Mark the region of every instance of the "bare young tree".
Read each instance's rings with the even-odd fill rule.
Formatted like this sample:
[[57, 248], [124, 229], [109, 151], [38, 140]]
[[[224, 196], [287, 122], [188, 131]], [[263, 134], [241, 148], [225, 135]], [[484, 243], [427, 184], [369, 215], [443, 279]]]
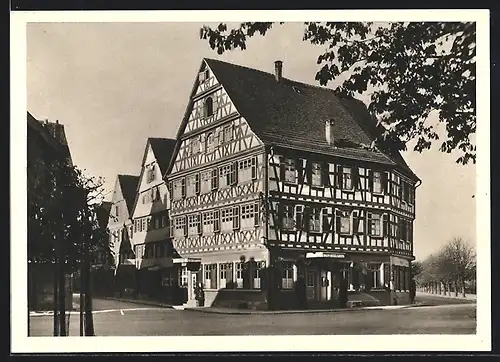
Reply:
[[450, 281], [455, 285], [455, 295], [458, 296], [459, 287], [462, 291], [462, 295], [465, 297], [466, 280], [475, 280], [475, 261], [476, 257], [475, 248], [461, 237], [455, 237], [443, 247], [442, 254], [445, 269]]

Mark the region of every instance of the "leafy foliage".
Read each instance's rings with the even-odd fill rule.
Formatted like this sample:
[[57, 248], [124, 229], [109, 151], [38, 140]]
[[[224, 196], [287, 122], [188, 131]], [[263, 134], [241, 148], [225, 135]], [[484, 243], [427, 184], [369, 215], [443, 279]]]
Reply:
[[[441, 140], [440, 151], [448, 153], [457, 150], [461, 155], [455, 162], [463, 164], [476, 161], [476, 148], [471, 137], [476, 133], [476, 98], [475, 85], [476, 75], [475, 58], [476, 52], [475, 23], [437, 22], [395, 22], [378, 25], [368, 22], [351, 22], [347, 23], [333, 22], [306, 22], [303, 39], [326, 50], [316, 60], [320, 67], [315, 78], [322, 86], [342, 75], [345, 80], [335, 89], [339, 94], [350, 96], [357, 94], [370, 94], [369, 110], [378, 120], [379, 124], [384, 126], [384, 130], [377, 141], [398, 150], [406, 150], [407, 142], [415, 140], [414, 150], [420, 152], [431, 147], [432, 143], [440, 139], [436, 125], [430, 123], [429, 116], [437, 111], [439, 122], [445, 125], [445, 138]], [[274, 25], [270, 22], [245, 22], [230, 31], [223, 22], [214, 29], [204, 25], [200, 30], [200, 38], [208, 40], [209, 45], [219, 54], [238, 48], [245, 51], [247, 39], [257, 34], [264, 36]]]
[[98, 248], [107, 248], [107, 230], [98, 225], [96, 215], [99, 197], [102, 193], [103, 179], [85, 176], [80, 169], [67, 165], [66, 160], [54, 159], [49, 161], [39, 158], [33, 166], [28, 168], [28, 258], [30, 262], [54, 262], [59, 258], [63, 258], [65, 273], [72, 273], [78, 268], [85, 250], [92, 254]]

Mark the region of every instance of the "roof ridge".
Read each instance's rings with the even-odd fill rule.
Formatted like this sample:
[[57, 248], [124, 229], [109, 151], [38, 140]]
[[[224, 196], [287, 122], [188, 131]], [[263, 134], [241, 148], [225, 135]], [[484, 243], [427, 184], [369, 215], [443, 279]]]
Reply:
[[[251, 68], [251, 67], [233, 63], [228, 62], [217, 59], [209, 58], [204, 58], [204, 60], [212, 61], [226, 64], [235, 67], [237, 67], [266, 74], [274, 77], [274, 73], [255, 68]], [[311, 83], [307, 83], [300, 81], [296, 80], [283, 76], [282, 79], [287, 81], [309, 87], [328, 91], [333, 92], [336, 97], [341, 98], [336, 94], [334, 89], [326, 87], [327, 86], [316, 85]], [[357, 100], [356, 98], [352, 97], [352, 98]]]

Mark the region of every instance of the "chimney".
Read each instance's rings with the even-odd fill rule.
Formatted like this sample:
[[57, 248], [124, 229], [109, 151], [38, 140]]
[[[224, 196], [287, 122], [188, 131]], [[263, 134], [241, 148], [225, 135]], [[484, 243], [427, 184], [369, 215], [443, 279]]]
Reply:
[[329, 119], [325, 121], [325, 134], [326, 140], [328, 144], [333, 146], [334, 144], [333, 126], [334, 122], [333, 119]]
[[275, 60], [275, 78], [277, 82], [280, 82], [282, 78], [282, 66], [283, 62], [281, 60], [277, 60], [276, 62]]

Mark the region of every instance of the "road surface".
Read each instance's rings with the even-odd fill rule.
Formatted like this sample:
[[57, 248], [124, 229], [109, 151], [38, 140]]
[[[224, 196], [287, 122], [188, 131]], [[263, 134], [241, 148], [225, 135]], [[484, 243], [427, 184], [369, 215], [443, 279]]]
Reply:
[[[196, 335], [281, 335], [285, 334], [312, 335], [328, 334], [349, 335], [374, 334], [475, 334], [476, 322], [476, 303], [444, 304], [450, 301], [437, 297], [428, 301], [434, 306], [380, 310], [364, 310], [320, 313], [228, 315], [206, 313], [194, 311], [169, 309], [109, 300], [94, 300], [94, 321], [96, 336], [165, 336]], [[37, 316], [30, 318], [30, 336], [50, 336], [52, 331], [52, 316]], [[70, 319], [70, 336], [79, 336], [79, 314], [71, 314]]]

